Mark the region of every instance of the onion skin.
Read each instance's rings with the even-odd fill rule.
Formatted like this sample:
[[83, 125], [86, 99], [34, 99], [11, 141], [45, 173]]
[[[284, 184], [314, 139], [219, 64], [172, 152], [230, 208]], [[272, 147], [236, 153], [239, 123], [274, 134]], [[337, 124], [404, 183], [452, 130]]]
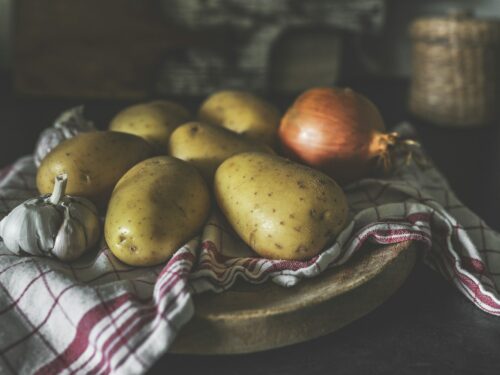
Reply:
[[378, 110], [370, 100], [348, 88], [344, 89], [324, 88], [313, 88], [300, 95], [286, 113], [282, 119], [279, 130], [279, 135], [283, 149], [286, 155], [325, 172], [341, 184], [345, 184], [369, 175], [375, 168], [378, 159], [387, 156], [388, 146], [394, 142], [390, 134], [385, 134], [385, 127], [384, 122]]

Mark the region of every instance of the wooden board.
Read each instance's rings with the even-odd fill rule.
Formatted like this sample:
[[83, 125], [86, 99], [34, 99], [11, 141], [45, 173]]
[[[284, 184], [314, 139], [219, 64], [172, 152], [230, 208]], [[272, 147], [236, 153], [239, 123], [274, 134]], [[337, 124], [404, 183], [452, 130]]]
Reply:
[[195, 316], [180, 332], [171, 350], [176, 353], [203, 354], [231, 354], [261, 351], [301, 342], [333, 332], [367, 314], [381, 304], [400, 287], [413, 268], [416, 257], [416, 248], [409, 242], [365, 250], [363, 256], [358, 256], [343, 266], [326, 271], [317, 278], [306, 280], [291, 288], [283, 288], [270, 282], [260, 285], [238, 284], [228, 291], [220, 294], [207, 293], [195, 296]]

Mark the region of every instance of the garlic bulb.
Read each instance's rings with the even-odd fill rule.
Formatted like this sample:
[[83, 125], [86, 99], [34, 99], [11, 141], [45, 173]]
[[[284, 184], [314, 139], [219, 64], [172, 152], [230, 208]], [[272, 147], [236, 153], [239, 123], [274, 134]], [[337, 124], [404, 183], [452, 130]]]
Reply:
[[71, 138], [80, 133], [96, 130], [92, 122], [84, 118], [83, 113], [83, 106], [79, 106], [70, 109], [62, 113], [56, 120], [53, 126], [44, 130], [40, 135], [35, 148], [34, 157], [35, 164], [38, 167], [45, 156], [55, 147], [64, 140]]
[[64, 195], [68, 175], [63, 174], [56, 177], [54, 189], [52, 194], [39, 197], [28, 200], [13, 209], [0, 223], [0, 236], [3, 240], [5, 245], [10, 251], [20, 255], [26, 254], [48, 256], [52, 256], [64, 261], [70, 261], [76, 259], [88, 249], [95, 245], [100, 236], [100, 223], [96, 207], [86, 199]]

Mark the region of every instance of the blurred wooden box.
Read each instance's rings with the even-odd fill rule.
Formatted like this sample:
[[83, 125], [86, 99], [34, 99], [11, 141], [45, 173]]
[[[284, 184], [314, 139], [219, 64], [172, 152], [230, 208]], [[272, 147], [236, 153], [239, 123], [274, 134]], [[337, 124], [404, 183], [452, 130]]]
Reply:
[[165, 23], [154, 1], [119, 0], [17, 0], [15, 9], [14, 84], [17, 91], [24, 94], [57, 96], [66, 97], [70, 96], [101, 98], [142, 98], [151, 93], [156, 73], [155, 69], [166, 51], [194, 42], [195, 36], [190, 33], [182, 31]]
[[296, 92], [311, 85], [333, 84], [339, 77], [343, 32], [356, 33], [380, 30], [384, 19], [385, 0], [316, 0], [297, 4], [292, 0], [276, 2], [248, 2], [244, 0], [214, 0], [210, 2], [190, 0], [17, 0], [15, 4], [14, 83], [16, 91], [21, 94], [89, 98], [139, 99], [153, 95], [178, 95], [201, 96], [221, 88], [243, 88], [257, 91]]

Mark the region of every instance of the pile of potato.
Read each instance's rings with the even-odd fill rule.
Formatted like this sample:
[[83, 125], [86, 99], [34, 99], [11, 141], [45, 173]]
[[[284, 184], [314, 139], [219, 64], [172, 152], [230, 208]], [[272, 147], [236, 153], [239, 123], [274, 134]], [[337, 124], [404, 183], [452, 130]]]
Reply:
[[260, 256], [277, 259], [303, 260], [314, 256], [335, 239], [346, 223], [347, 205], [343, 191], [331, 178], [316, 170], [276, 155], [277, 133], [281, 117], [276, 108], [252, 94], [239, 91], [221, 91], [210, 96], [201, 106], [196, 119], [181, 105], [168, 101], [160, 100], [132, 106], [123, 110], [113, 118], [108, 131], [98, 131], [83, 133], [61, 143], [43, 159], [37, 173], [37, 186], [41, 193], [51, 193], [56, 175], [68, 174], [67, 194], [89, 198], [105, 213], [105, 239], [112, 252], [126, 264], [141, 266], [155, 265], [165, 261], [181, 246], [201, 231], [212, 209], [218, 207], [238, 235]]

